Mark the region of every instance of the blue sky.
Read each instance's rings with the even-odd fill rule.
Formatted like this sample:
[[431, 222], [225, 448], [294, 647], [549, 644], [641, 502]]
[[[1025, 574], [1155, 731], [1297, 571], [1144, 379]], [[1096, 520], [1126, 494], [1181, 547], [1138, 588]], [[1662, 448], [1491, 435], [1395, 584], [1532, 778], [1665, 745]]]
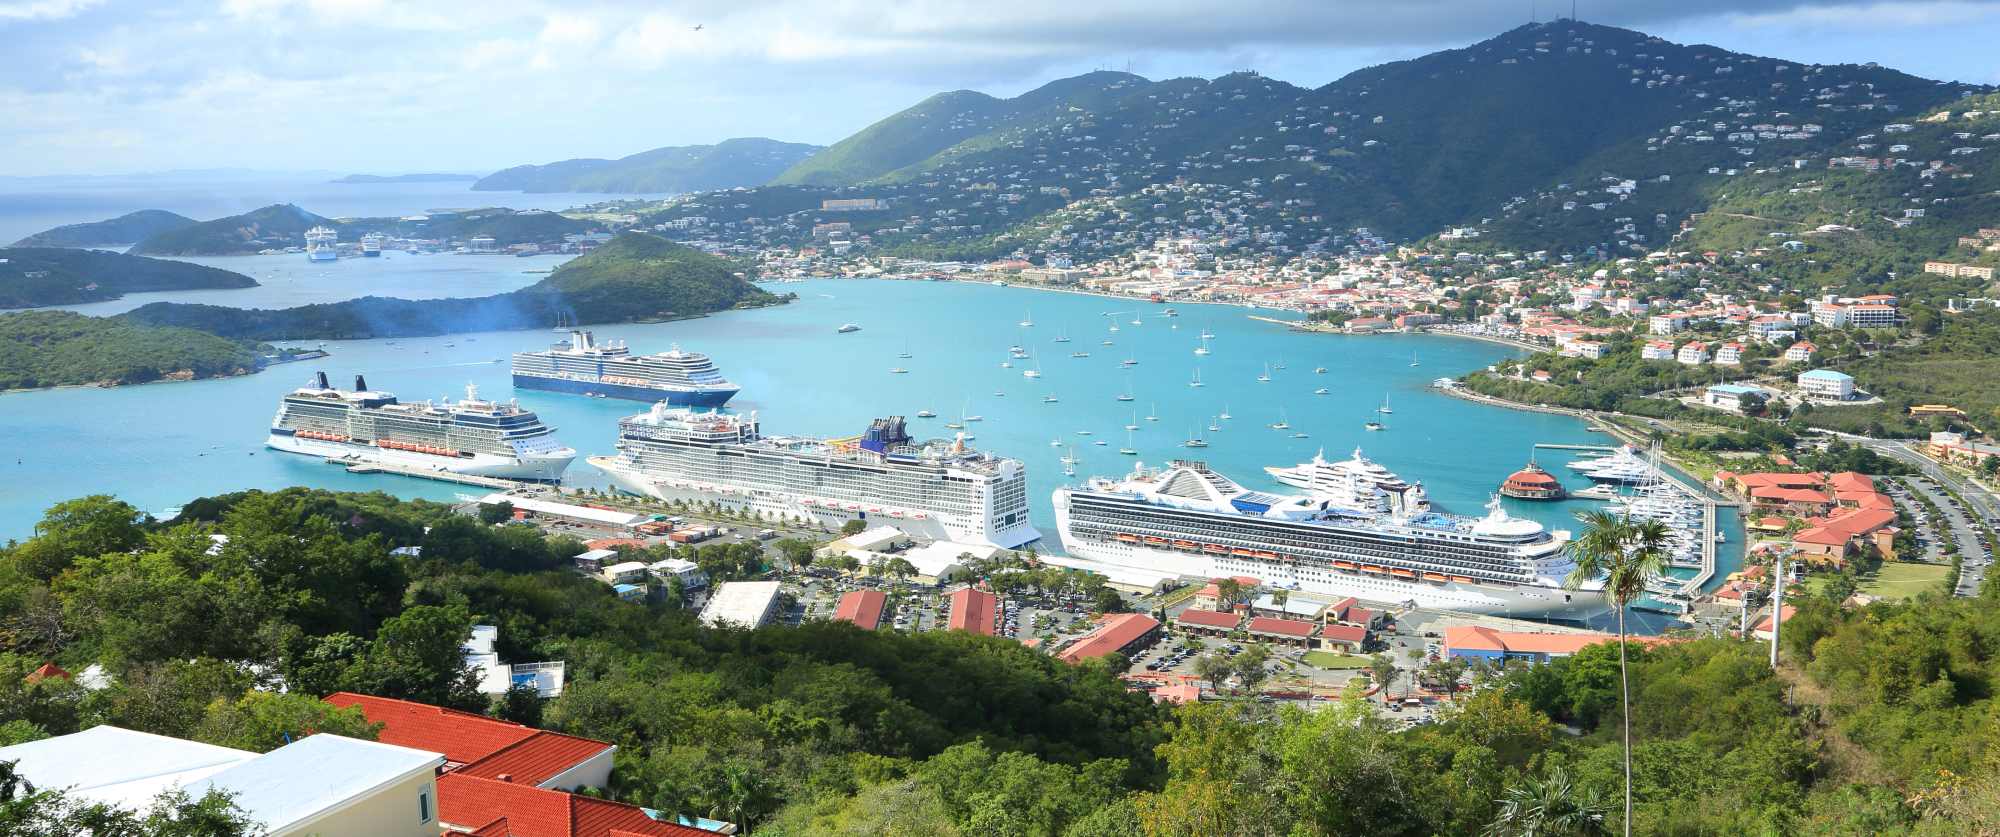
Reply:
[[[1359, 67], [1469, 43], [1569, 7], [1544, 0], [1232, 0], [1225, 2], [1150, 0], [697, 0], [647, 3], [579, 0], [0, 0], [0, 175], [85, 174], [223, 167], [393, 172], [429, 170], [475, 171], [580, 156], [619, 156], [653, 147], [755, 135], [826, 144], [937, 91], [966, 88], [1009, 96], [1050, 80], [1097, 68], [1127, 69], [1154, 78], [1253, 70], [1303, 86], [1319, 86]], [[1602, 0], [1578, 3], [1581, 19], [1759, 54], [1820, 63], [1874, 61], [1933, 78], [2000, 84], [2000, 0]]]

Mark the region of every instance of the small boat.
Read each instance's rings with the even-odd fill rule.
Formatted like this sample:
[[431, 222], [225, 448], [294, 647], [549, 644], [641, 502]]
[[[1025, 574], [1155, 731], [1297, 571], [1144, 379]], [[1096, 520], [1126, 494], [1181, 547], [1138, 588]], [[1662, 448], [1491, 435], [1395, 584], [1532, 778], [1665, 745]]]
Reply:
[[1197, 438], [1187, 440], [1183, 443], [1185, 447], [1192, 448], [1204, 448], [1208, 447], [1208, 443], [1204, 440]]
[[1290, 428], [1288, 420], [1282, 408], [1280, 409], [1280, 420], [1269, 425], [1272, 429], [1284, 430]]
[[999, 364], [1001, 368], [1012, 368], [1012, 364], [1011, 361], [1003, 361]]
[[1260, 383], [1267, 383], [1271, 381], [1271, 366], [1266, 364], [1264, 372], [1256, 377], [1256, 381]]
[[1059, 398], [1053, 394], [1049, 394], [1042, 399], [1043, 403], [1048, 404], [1059, 403]]
[[1059, 438], [1051, 439], [1050, 446], [1054, 447], [1058, 447], [1062, 446], [1062, 442]]
[[1089, 436], [1093, 435], [1093, 431], [1085, 429], [1082, 429], [1075, 431], [1076, 435], [1085, 436]]
[[928, 409], [917, 411], [916, 416], [919, 418], [934, 418], [937, 414], [933, 411]]
[[1314, 369], [1316, 374], [1324, 374], [1328, 371], [1327, 367], [1319, 366]]
[[1066, 476], [1070, 476], [1072, 477], [1076, 475], [1076, 471], [1073, 466], [1065, 465], [1062, 472]]
[[947, 429], [958, 430], [964, 429], [965, 425], [959, 422], [948, 422], [945, 426]]
[[1277, 370], [1283, 370], [1287, 367], [1282, 361], [1278, 361], [1272, 364], [1271, 368]]
[[983, 421], [983, 416], [975, 414], [975, 415], [966, 416], [964, 421], [969, 422], [978, 422]]
[[1232, 416], [1225, 405], [1222, 411], [1218, 416], [1219, 419], [1226, 421], [1231, 419]]
[[1107, 442], [1103, 440], [1096, 440], [1092, 442], [1094, 446], [1108, 446]]
[[1005, 394], [1003, 390], [996, 390], [994, 393], [994, 397], [1005, 397]]
[[1019, 326], [1025, 328], [1030, 328], [1034, 326], [1031, 313], [1030, 311], [1027, 315], [1025, 315], [1023, 320], [1018, 323]]
[[1199, 338], [1203, 340], [1215, 339], [1215, 335], [1205, 327], [1204, 327], [1200, 333]]
[[1322, 387], [1314, 390], [1315, 395], [1327, 395], [1331, 392], [1328, 388]]
[[1371, 420], [1364, 424], [1364, 428], [1369, 431], [1380, 431], [1385, 429], [1385, 425], [1378, 421]]
[[1059, 335], [1052, 341], [1056, 343], [1068, 343], [1072, 340], [1065, 334], [1059, 333]]
[[1067, 454], [1060, 458], [1061, 462], [1066, 465], [1074, 465], [1079, 461], [1075, 454], [1073, 445], [1069, 450]]
[[1129, 358], [1121, 361], [1121, 366], [1127, 368], [1140, 364], [1137, 359]]
[[1132, 431], [1139, 429], [1136, 413], [1134, 413], [1130, 423], [1129, 423], [1123, 428], [1128, 431], [1128, 435]]
[[1218, 432], [1222, 429], [1216, 419], [1212, 419], [1207, 428], [1210, 432]]
[[1210, 349], [1206, 346], [1206, 336], [1204, 335], [1199, 342], [1199, 344], [1193, 352], [1195, 356], [1205, 356], [1211, 353]]
[[908, 340], [906, 340], [905, 346], [903, 351], [899, 353], [899, 358], [904, 359], [909, 359], [913, 357], [913, 355], [909, 350]]
[[1176, 309], [1169, 307], [1164, 310], [1162, 315], [1166, 317], [1178, 317], [1179, 315]]
[[1113, 341], [1109, 339], [1104, 339], [1106, 340], [1101, 341], [1101, 345], [1108, 347], [1114, 345]]
[[842, 325], [837, 328], [837, 333], [849, 333], [861, 330], [860, 326], [850, 322]]
[[1382, 406], [1377, 409], [1377, 412], [1381, 414], [1389, 414], [1393, 413], [1393, 409], [1390, 406], [1388, 396], [1386, 393]]
[[1409, 365], [1411, 367], [1416, 367], [1420, 366], [1416, 353], [1413, 352], [1412, 359]]
[[1199, 368], [1193, 369], [1193, 377], [1189, 384], [1190, 388], [1199, 388], [1203, 386], [1199, 373]]
[[1071, 354], [1071, 358], [1088, 358], [1091, 354], [1086, 351], [1076, 351]]
[[894, 367], [888, 371], [892, 374], [907, 374], [909, 370], [903, 367]]
[[1146, 418], [1146, 421], [1155, 422], [1159, 420], [1157, 414], [1156, 405], [1154, 405], [1153, 409], [1149, 410], [1149, 414]]
[[1129, 392], [1118, 394], [1115, 399], [1116, 401], [1125, 402], [1129, 402], [1134, 400], [1134, 398]]
[[1308, 434], [1302, 431], [1298, 431], [1291, 434], [1291, 438], [1298, 439], [1302, 439], [1309, 438]]

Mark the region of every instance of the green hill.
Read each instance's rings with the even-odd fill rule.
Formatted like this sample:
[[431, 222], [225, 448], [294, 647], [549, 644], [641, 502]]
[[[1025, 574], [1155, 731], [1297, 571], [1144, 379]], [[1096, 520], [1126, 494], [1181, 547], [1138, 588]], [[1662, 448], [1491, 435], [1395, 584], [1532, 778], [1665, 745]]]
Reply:
[[157, 233], [142, 240], [129, 251], [135, 255], [202, 256], [251, 254], [263, 249], [303, 245], [305, 232], [312, 227], [330, 225], [333, 221], [290, 204], [277, 204], [242, 214], [203, 222]]
[[247, 276], [215, 268], [182, 262], [124, 255], [106, 251], [43, 247], [0, 248], [0, 309], [66, 305], [114, 299], [126, 293], [197, 289], [228, 289], [254, 287], [259, 283]]
[[340, 184], [358, 184], [362, 185], [406, 183], [459, 182], [475, 181], [479, 179], [479, 175], [451, 173], [409, 173], [396, 175], [350, 174], [329, 182]]
[[640, 193], [672, 193], [760, 186], [821, 149], [817, 146], [758, 138], [737, 138], [710, 145], [664, 147], [613, 160], [587, 158], [509, 168], [477, 180], [472, 189], [486, 191]]
[[752, 285], [741, 276], [735, 263], [644, 234], [628, 232], [590, 253], [567, 262], [542, 281], [512, 293], [468, 299], [409, 300], [375, 297], [277, 310], [247, 310], [205, 305], [154, 302], [121, 316], [136, 323], [189, 327], [235, 339], [360, 339], [545, 327], [561, 318], [578, 324], [644, 322], [697, 316], [721, 310], [777, 304], [783, 300]]
[[244, 374], [258, 368], [258, 356], [245, 346], [217, 336], [186, 328], [149, 326], [116, 318], [93, 318], [69, 312], [41, 311], [0, 314], [0, 390], [91, 384], [130, 384], [166, 379], [182, 380]]
[[198, 223], [192, 219], [165, 210], [141, 210], [102, 221], [65, 225], [28, 236], [15, 243], [15, 247], [73, 247], [78, 248], [129, 245], [160, 233], [181, 229]]

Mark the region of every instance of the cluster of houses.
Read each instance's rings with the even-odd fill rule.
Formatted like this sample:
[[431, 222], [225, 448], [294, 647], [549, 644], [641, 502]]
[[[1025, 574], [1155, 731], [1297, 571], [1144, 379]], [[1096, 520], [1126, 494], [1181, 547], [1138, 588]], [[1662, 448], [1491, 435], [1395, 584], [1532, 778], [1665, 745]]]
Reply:
[[1787, 532], [1792, 546], [1804, 560], [1838, 569], [1859, 553], [1871, 552], [1885, 560], [1894, 559], [1897, 516], [1893, 500], [1876, 489], [1870, 477], [1857, 473], [1737, 473], [1725, 470], [1715, 473], [1712, 483], [1745, 499], [1751, 505], [1749, 529], [1781, 537]]
[[1237, 588], [1248, 593], [1232, 597], [1225, 595], [1222, 585], [1212, 581], [1197, 592], [1188, 607], [1173, 617], [1175, 627], [1190, 634], [1210, 636], [1244, 635], [1253, 640], [1286, 647], [1360, 653], [1368, 649], [1374, 633], [1386, 622], [1386, 613], [1361, 606], [1355, 598], [1332, 600], [1289, 591], [1258, 592], [1258, 579], [1243, 577], [1235, 579]]

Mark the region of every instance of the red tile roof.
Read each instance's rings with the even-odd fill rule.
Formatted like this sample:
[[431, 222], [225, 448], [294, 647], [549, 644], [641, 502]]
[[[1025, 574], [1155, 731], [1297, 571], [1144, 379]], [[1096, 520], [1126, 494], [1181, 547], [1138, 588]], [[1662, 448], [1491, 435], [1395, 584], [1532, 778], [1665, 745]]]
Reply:
[[886, 594], [880, 590], [862, 589], [844, 594], [839, 601], [834, 618], [837, 620], [848, 621], [866, 630], [874, 630], [879, 626], [886, 604]]
[[1198, 608], [1189, 608], [1176, 615], [1176, 623], [1191, 624], [1203, 627], [1223, 629], [1233, 629], [1239, 624], [1239, 617], [1236, 613], [1214, 611]]
[[438, 778], [439, 820], [462, 829], [478, 829], [477, 833], [494, 833], [490, 826], [504, 817], [508, 837], [613, 837], [617, 835], [638, 835], [642, 837], [712, 837], [713, 832], [650, 819], [640, 807], [458, 773], [450, 773]]
[[1107, 614], [1096, 628], [1058, 654], [1058, 658], [1066, 662], [1073, 662], [1100, 657], [1118, 651], [1159, 627], [1160, 623], [1149, 616], [1137, 613]]
[[1358, 625], [1328, 624], [1321, 627], [1321, 637], [1323, 641], [1359, 644], [1366, 640], [1368, 633], [1367, 629]]
[[1268, 617], [1255, 617], [1248, 621], [1247, 630], [1252, 634], [1261, 633], [1300, 638], [1310, 637], [1317, 625], [1311, 622]]
[[[1600, 643], [1616, 641], [1616, 635], [1593, 633], [1549, 633], [1505, 631], [1473, 625], [1449, 626], [1445, 631], [1445, 647], [1448, 653], [1453, 650], [1477, 650], [1513, 653], [1573, 654], [1586, 647]], [[1636, 637], [1628, 637], [1629, 642], [1651, 645], [1671, 641], [1658, 637]]]
[[964, 630], [988, 636], [997, 636], [998, 600], [994, 594], [971, 588], [963, 588], [950, 594], [951, 612], [948, 621], [948, 629]]
[[384, 724], [377, 738], [383, 743], [442, 753], [447, 761], [460, 765], [471, 764], [536, 735], [536, 729], [475, 714], [426, 704], [339, 691], [326, 697], [325, 702], [342, 707], [359, 706], [368, 721]]
[[546, 731], [537, 731], [534, 735], [466, 766], [457, 771], [464, 774], [497, 779], [504, 775], [516, 783], [538, 786], [609, 749], [612, 745], [593, 740]]
[[25, 681], [31, 685], [52, 678], [72, 679], [72, 674], [51, 661], [45, 663], [26, 676]]

